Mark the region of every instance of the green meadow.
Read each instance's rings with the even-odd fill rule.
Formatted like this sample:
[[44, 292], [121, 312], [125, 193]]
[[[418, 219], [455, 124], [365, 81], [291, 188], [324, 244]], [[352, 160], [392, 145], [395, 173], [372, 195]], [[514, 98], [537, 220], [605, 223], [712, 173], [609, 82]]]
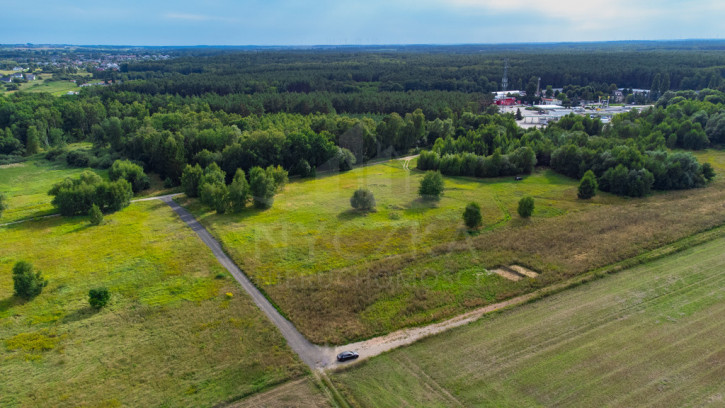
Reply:
[[[642, 199], [631, 199], [600, 193], [591, 201], [576, 198], [577, 181], [540, 168], [520, 182], [510, 178], [482, 179], [446, 176], [444, 194], [440, 201], [422, 201], [416, 193], [423, 173], [415, 169], [415, 159], [407, 170], [400, 159], [343, 172], [289, 183], [268, 211], [250, 208], [238, 214], [217, 215], [193, 199], [179, 198], [223, 244], [228, 253], [309, 339], [319, 343], [343, 343], [447, 318], [467, 310], [500, 301], [605, 265], [609, 265], [725, 223], [725, 182], [720, 178], [706, 188], [655, 194]], [[368, 187], [375, 195], [378, 210], [365, 215], [352, 210], [348, 200], [357, 187]], [[542, 274], [537, 278], [514, 282], [488, 272], [496, 266], [522, 264]], [[461, 215], [466, 204], [474, 200], [481, 205], [484, 228], [471, 234], [463, 226]], [[531, 219], [522, 219], [516, 211], [519, 198], [528, 195], [535, 199], [536, 209]], [[701, 156], [723, 172], [723, 152], [705, 151]]]
[[492, 315], [471, 324], [382, 355], [335, 374], [331, 378], [352, 406], [369, 407], [471, 407], [558, 407], [607, 406], [616, 407], [721, 406], [725, 392], [725, 355], [723, 314], [725, 310], [725, 239], [721, 238], [676, 254], [511, 310]]
[[[287, 347], [284, 339], [214, 258], [193, 232], [161, 201], [134, 203], [123, 211], [106, 215], [102, 226], [90, 227], [87, 217], [53, 218], [25, 222], [0, 228], [0, 362], [3, 378], [0, 382], [0, 407], [37, 406], [71, 407], [92, 406], [210, 406], [236, 399], [305, 374], [306, 368]], [[43, 273], [50, 283], [37, 298], [25, 301], [13, 296], [12, 267], [18, 260], [27, 260]], [[87, 291], [101, 285], [111, 291], [110, 303], [99, 311], [89, 308]]]
[[[4, 192], [7, 198], [8, 209], [0, 216], [0, 224], [41, 216], [52, 214], [56, 212], [51, 204], [52, 197], [47, 194], [48, 190], [56, 183], [68, 177], [77, 177], [84, 169], [68, 167], [65, 163], [53, 162], [40, 159], [0, 166], [0, 192]], [[92, 170], [103, 177], [107, 179], [107, 170]]]

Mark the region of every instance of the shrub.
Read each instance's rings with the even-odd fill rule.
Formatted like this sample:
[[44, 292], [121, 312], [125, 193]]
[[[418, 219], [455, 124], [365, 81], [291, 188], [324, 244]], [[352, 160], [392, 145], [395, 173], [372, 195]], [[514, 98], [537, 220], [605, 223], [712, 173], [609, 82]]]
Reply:
[[294, 168], [293, 172], [303, 178], [310, 177], [314, 175], [313, 170], [308, 161], [304, 159], [300, 159], [300, 160]]
[[431, 151], [422, 151], [418, 159], [417, 166], [418, 170], [438, 170], [440, 162], [440, 158], [437, 152]]
[[592, 171], [588, 170], [583, 176], [580, 182], [578, 189], [578, 199], [589, 199], [595, 196], [598, 186], [597, 182], [596, 177]]
[[42, 290], [47, 284], [47, 280], [43, 278], [40, 271], [35, 272], [33, 266], [29, 262], [23, 261], [18, 261], [13, 268], [13, 273], [14, 291], [15, 295], [27, 299], [32, 298], [40, 294]]
[[425, 175], [420, 184], [419, 191], [419, 195], [426, 199], [439, 199], [443, 191], [444, 187], [444, 181], [442, 176], [440, 172], [436, 171], [428, 171]]
[[375, 199], [373, 193], [369, 190], [362, 188], [358, 188], [354, 193], [350, 200], [351, 206], [355, 209], [363, 211], [370, 211], [374, 209], [376, 204]]
[[467, 205], [463, 213], [463, 217], [465, 225], [470, 229], [475, 229], [479, 228], [482, 224], [482, 218], [480, 206], [476, 203], [472, 202]]
[[108, 289], [104, 287], [92, 289], [89, 292], [89, 305], [95, 309], [99, 309], [103, 308], [107, 304], [110, 299], [110, 293]]
[[113, 181], [122, 178], [130, 182], [134, 193], [137, 193], [150, 187], [150, 181], [148, 176], [144, 172], [142, 167], [127, 160], [115, 160], [113, 163], [109, 171], [109, 178]]
[[94, 203], [89, 211], [89, 213], [90, 221], [91, 225], [99, 225], [103, 220], [103, 215], [99, 207], [95, 204]]
[[0, 217], [1, 217], [3, 212], [8, 208], [6, 201], [6, 197], [4, 193], [0, 193]]
[[90, 163], [91, 156], [85, 151], [74, 150], [70, 151], [66, 154], [66, 161], [69, 166], [80, 167], [88, 167]]
[[519, 202], [518, 207], [518, 212], [521, 217], [526, 218], [530, 217], [533, 213], [535, 205], [532, 197], [527, 196], [522, 198]]
[[339, 148], [337, 153], [337, 157], [339, 170], [343, 172], [351, 170], [353, 165], [356, 163], [356, 159], [353, 153], [349, 150], [345, 148]]
[[[702, 166], [703, 177], [704, 176], [706, 180], [711, 181], [715, 178], [715, 173], [711, 164], [709, 163], [704, 163]], [[0, 214], [2, 210], [2, 205], [0, 202]]]
[[276, 191], [281, 191], [288, 182], [288, 172], [279, 165], [275, 167], [270, 165], [266, 170], [268, 177], [274, 181]]

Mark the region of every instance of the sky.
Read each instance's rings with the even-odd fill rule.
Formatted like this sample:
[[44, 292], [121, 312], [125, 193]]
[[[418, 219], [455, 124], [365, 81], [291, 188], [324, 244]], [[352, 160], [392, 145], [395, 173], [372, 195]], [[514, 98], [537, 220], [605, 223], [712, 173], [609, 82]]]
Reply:
[[434, 44], [556, 42], [683, 39], [724, 39], [725, 0], [599, 0], [368, 0], [364, 1], [332, 0], [301, 1], [297, 0], [178, 0], [174, 1], [138, 0], [95, 1], [81, 0], [35, 0], [28, 2], [1, 0], [0, 44], [150, 45], [328, 45], [379, 44]]

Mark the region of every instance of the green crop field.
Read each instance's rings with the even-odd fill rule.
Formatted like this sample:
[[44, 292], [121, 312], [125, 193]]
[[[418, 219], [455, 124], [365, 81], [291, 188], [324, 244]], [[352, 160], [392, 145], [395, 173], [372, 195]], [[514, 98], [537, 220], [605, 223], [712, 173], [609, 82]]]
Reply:
[[[55, 211], [51, 203], [52, 197], [47, 194], [48, 190], [56, 183], [68, 177], [77, 177], [84, 169], [68, 167], [64, 163], [52, 162], [41, 159], [19, 163], [0, 166], [0, 192], [4, 192], [8, 199], [8, 208], [0, 217], [0, 224], [54, 213]], [[103, 177], [107, 177], [107, 171], [93, 170]]]
[[[86, 217], [54, 218], [26, 222], [0, 228], [0, 372], [0, 407], [40, 406], [68, 407], [87, 406], [210, 406], [241, 397], [303, 374], [307, 371], [287, 347], [285, 341], [188, 227], [163, 202], [143, 202], [106, 216], [103, 225], [91, 227]], [[13, 296], [12, 267], [19, 260], [31, 261], [50, 281], [41, 295], [29, 301], [23, 301]], [[110, 288], [111, 300], [106, 308], [95, 311], [88, 306], [88, 290], [100, 286]]]
[[[523, 293], [574, 275], [625, 259], [704, 230], [725, 224], [725, 181], [721, 178], [706, 188], [682, 192], [657, 193], [644, 199], [627, 199], [601, 193], [591, 201], [576, 199], [576, 181], [542, 169], [516, 183], [513, 178], [481, 179], [447, 177], [444, 197], [436, 203], [421, 201], [416, 192], [423, 172], [403, 169], [403, 161], [395, 160], [342, 173], [290, 183], [276, 198], [272, 210], [249, 209], [238, 214], [216, 215], [194, 200], [180, 199], [220, 240], [234, 259], [310, 340], [321, 343], [340, 343], [385, 333], [402, 327], [423, 324]], [[492, 267], [519, 263], [541, 273], [541, 277], [513, 282], [487, 272]], [[364, 185], [376, 195], [377, 212], [365, 215], [352, 211], [348, 201], [354, 190]], [[470, 200], [480, 203], [485, 227], [481, 233], [467, 234], [460, 217], [464, 207]], [[530, 220], [521, 219], [516, 212], [518, 200], [526, 194], [535, 198], [536, 210]], [[722, 173], [724, 153], [710, 150], [701, 154]]]
[[331, 377], [354, 406], [385, 407], [415, 406], [420, 407], [539, 407], [621, 406], [627, 407], [722, 406], [725, 393], [725, 321], [725, 239], [721, 238], [645, 265], [631, 269], [524, 306], [494, 315], [469, 325], [374, 358]]

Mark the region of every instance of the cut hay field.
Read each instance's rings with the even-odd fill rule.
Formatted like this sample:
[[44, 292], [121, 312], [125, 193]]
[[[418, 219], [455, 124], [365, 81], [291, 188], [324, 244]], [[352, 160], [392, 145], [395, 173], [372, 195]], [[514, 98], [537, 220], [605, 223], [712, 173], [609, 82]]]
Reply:
[[492, 315], [469, 325], [371, 359], [330, 376], [353, 406], [368, 407], [470, 407], [582, 407], [629, 407], [722, 406], [725, 399], [725, 321], [725, 239], [721, 238], [662, 259], [613, 275], [511, 310]]
[[[381, 334], [406, 326], [421, 325], [520, 294], [619, 261], [725, 223], [725, 182], [722, 177], [706, 188], [657, 194], [643, 199], [628, 199], [600, 193], [594, 200], [584, 201], [576, 199], [576, 181], [542, 168], [518, 183], [511, 178], [485, 179], [447, 178], [444, 196], [437, 204], [418, 200], [417, 191], [422, 172], [405, 170], [400, 159], [343, 173], [290, 183], [275, 199], [274, 208], [264, 211], [249, 209], [237, 214], [217, 216], [194, 200], [180, 199], [218, 238], [235, 261], [308, 338], [315, 342], [340, 344]], [[364, 216], [350, 210], [349, 199], [355, 189], [364, 185], [375, 193], [378, 211]], [[461, 213], [470, 200], [481, 204], [485, 229], [479, 234], [469, 235], [462, 226]], [[519, 264], [541, 273], [541, 277], [513, 282], [488, 272], [496, 266]], [[519, 198], [529, 194], [537, 201], [533, 218], [523, 221], [515, 212]], [[710, 151], [702, 153], [721, 175], [725, 171], [722, 152]]]
[[[194, 233], [161, 201], [134, 203], [120, 212], [106, 215], [103, 225], [91, 228], [86, 217], [51, 218], [0, 227], [0, 365], [0, 407], [42, 406], [46, 407], [113, 406], [211, 406], [241, 397], [305, 374], [307, 370], [286, 345], [285, 340], [215, 259]], [[50, 281], [40, 296], [25, 302], [13, 296], [11, 269], [17, 260], [31, 261]], [[88, 290], [99, 286], [109, 287], [112, 296], [109, 305], [96, 312], [88, 306]]]
[[[43, 159], [38, 159], [25, 162], [0, 166], [0, 192], [6, 193], [8, 208], [0, 217], [0, 224], [51, 214], [56, 212], [51, 204], [52, 197], [47, 194], [48, 190], [56, 183], [61, 181], [67, 177], [77, 177], [84, 169], [69, 167], [63, 163], [47, 161]], [[107, 170], [92, 170], [107, 179]]]

